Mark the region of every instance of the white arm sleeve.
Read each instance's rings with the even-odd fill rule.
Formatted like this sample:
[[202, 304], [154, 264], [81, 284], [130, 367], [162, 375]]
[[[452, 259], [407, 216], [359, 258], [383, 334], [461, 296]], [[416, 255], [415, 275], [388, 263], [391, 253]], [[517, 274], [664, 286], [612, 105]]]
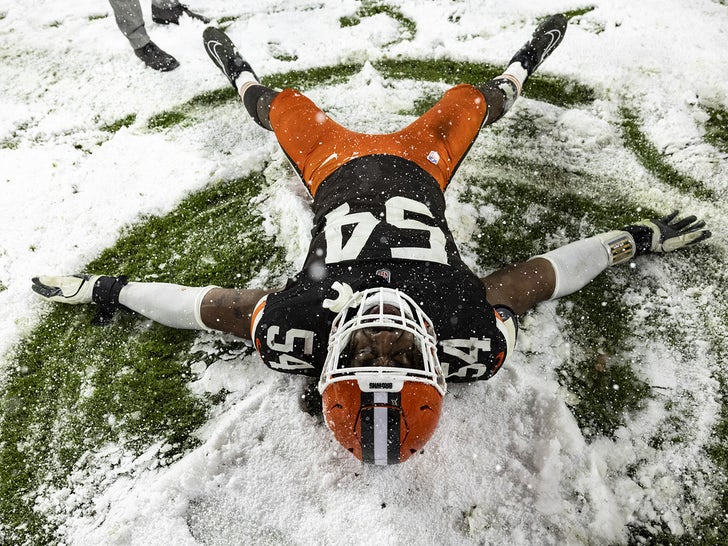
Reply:
[[585, 286], [598, 275], [612, 265], [624, 262], [632, 258], [635, 254], [636, 246], [632, 237], [627, 231], [612, 231], [571, 243], [536, 257], [548, 260], [552, 265], [555, 272], [556, 281], [554, 291], [550, 299], [556, 299], [574, 293]]
[[166, 326], [179, 329], [213, 330], [202, 322], [200, 314], [200, 309], [203, 297], [215, 286], [199, 287], [188, 287], [174, 284], [162, 283], [149, 283], [131, 282], [122, 288], [119, 295], [119, 303], [129, 309]]

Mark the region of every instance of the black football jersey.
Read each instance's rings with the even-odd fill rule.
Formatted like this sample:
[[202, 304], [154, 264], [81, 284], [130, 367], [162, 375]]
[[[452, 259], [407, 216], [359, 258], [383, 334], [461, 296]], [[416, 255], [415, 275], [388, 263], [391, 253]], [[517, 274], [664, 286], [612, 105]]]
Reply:
[[289, 281], [282, 291], [267, 295], [261, 312], [254, 316], [252, 332], [256, 347], [265, 363], [274, 370], [319, 376], [326, 358], [329, 333], [336, 313], [323, 306], [324, 299], [336, 299], [339, 293], [332, 286], [334, 282], [348, 284], [354, 292], [380, 286], [398, 289], [414, 300], [432, 320], [438, 343], [438, 355], [448, 381], [468, 381], [490, 378], [504, 362], [515, 341], [515, 316], [497, 314], [486, 298], [485, 289], [479, 278], [463, 263], [445, 219], [445, 203], [443, 193], [433, 178], [414, 163], [394, 156], [376, 155], [354, 159], [340, 168], [321, 184], [314, 199], [314, 222], [311, 245], [302, 271]]

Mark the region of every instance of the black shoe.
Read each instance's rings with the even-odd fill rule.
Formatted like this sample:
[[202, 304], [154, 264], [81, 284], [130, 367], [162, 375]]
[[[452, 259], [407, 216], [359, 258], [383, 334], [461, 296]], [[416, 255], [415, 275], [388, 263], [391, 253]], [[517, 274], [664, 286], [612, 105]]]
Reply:
[[543, 21], [535, 30], [531, 38], [514, 56], [510, 61], [509, 65], [515, 62], [519, 62], [530, 76], [561, 42], [565, 33], [568, 21], [567, 17], [562, 14], [556, 14]]
[[142, 47], [134, 50], [134, 53], [149, 67], [155, 70], [164, 72], [173, 70], [179, 66], [178, 62], [174, 57], [160, 49], [157, 45], [150, 41], [149, 43]]
[[243, 72], [250, 72], [257, 81], [259, 81], [252, 68], [248, 62], [244, 60], [229, 37], [221, 30], [214, 27], [208, 27], [203, 32], [203, 41], [205, 49], [211, 59], [227, 78], [235, 90], [238, 90], [235, 81]]
[[185, 5], [178, 4], [170, 8], [160, 8], [152, 4], [152, 21], [158, 24], [179, 24], [179, 18], [184, 14], [193, 19], [200, 20], [206, 24], [210, 22], [210, 19], [192, 11]]

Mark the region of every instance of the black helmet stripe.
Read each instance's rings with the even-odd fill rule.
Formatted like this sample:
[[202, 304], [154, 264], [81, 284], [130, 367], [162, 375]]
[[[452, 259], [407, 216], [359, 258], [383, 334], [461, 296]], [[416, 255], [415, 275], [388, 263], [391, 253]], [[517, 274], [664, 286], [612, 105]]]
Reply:
[[400, 463], [400, 435], [401, 425], [400, 394], [385, 392], [363, 392], [361, 396], [361, 413], [360, 417], [362, 458], [364, 462], [383, 465]]

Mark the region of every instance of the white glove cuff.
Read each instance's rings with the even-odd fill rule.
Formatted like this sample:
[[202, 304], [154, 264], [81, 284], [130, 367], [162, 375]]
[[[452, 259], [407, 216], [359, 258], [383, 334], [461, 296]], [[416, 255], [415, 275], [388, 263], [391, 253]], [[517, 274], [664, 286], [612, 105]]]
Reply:
[[203, 323], [200, 314], [201, 304], [204, 297], [214, 286], [210, 286], [199, 288], [163, 283], [139, 283], [131, 282], [122, 288], [118, 298], [120, 304], [155, 321], [170, 327], [180, 329], [213, 330]]
[[611, 231], [571, 243], [534, 258], [542, 258], [547, 260], [551, 263], [555, 273], [556, 282], [554, 292], [549, 299], [556, 299], [573, 293], [584, 287], [599, 274], [612, 265], [621, 263], [630, 259], [635, 255], [636, 247], [632, 236], [624, 231]]

